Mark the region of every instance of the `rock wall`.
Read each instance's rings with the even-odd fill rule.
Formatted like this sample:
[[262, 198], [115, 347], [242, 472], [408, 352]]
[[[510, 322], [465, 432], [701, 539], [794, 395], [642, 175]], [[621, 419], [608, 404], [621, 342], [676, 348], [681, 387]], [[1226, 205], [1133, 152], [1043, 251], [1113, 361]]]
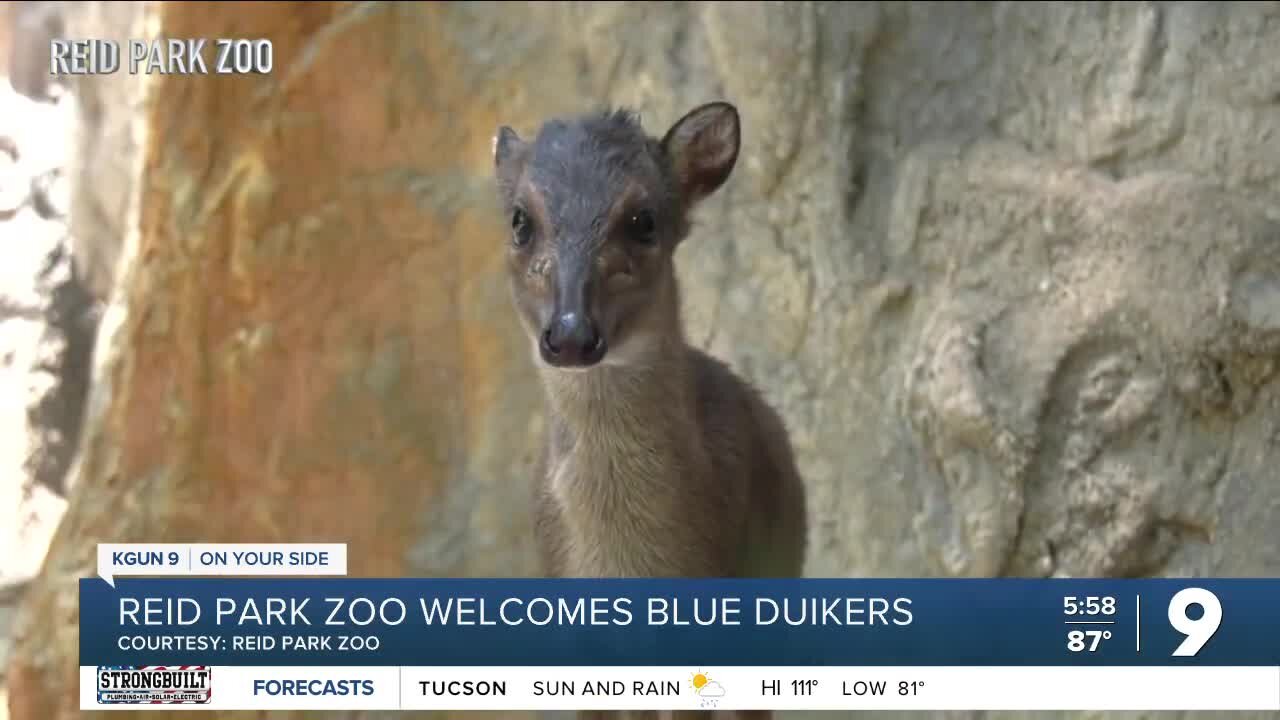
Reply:
[[[121, 141], [125, 129], [144, 120], [135, 110], [141, 78], [123, 76], [66, 84], [49, 77], [49, 40], [70, 33], [84, 37], [138, 37], [128, 17], [141, 18], [145, 3], [8, 2], [0, 4], [0, 241], [5, 247], [0, 283], [0, 403], [11, 411], [0, 416], [0, 720], [8, 718], [5, 686], [12, 620], [32, 577], [37, 574], [53, 534], [65, 510], [69, 476], [80, 442], [100, 312], [113, 287], [111, 263], [119, 250], [126, 214], [110, 206], [127, 204], [137, 152]], [[109, 392], [109, 384], [99, 382], [98, 393]]]
[[705, 209], [679, 257], [691, 337], [758, 384], [785, 415], [812, 498], [810, 576], [1276, 575], [1280, 570], [1280, 487], [1267, 472], [1280, 461], [1277, 367], [1280, 335], [1280, 4], [1096, 3], [261, 4], [246, 6], [160, 2], [162, 36], [259, 35], [274, 38], [276, 65], [270, 77], [153, 77], [135, 249], [100, 346], [106, 348], [70, 507], [22, 613], [9, 676], [13, 720], [80, 716], [75, 710], [75, 579], [91, 572], [96, 541], [348, 541], [354, 575], [522, 575], [532, 570], [524, 502], [541, 420], [540, 393], [500, 275], [504, 237], [491, 190], [490, 140], [499, 123], [530, 133], [544, 116], [622, 102], [637, 107], [654, 133], [703, 100], [729, 98], [742, 110], [745, 144], [734, 179]]
[[0, 692], [2, 696], [9, 648], [9, 632], [15, 610], [30, 579], [38, 573], [45, 551], [65, 508], [66, 477], [76, 452], [90, 376], [89, 365], [96, 332], [98, 304], [81, 280], [68, 228], [71, 184], [67, 170], [68, 145], [76, 111], [71, 97], [48, 81], [48, 40], [61, 26], [60, 3], [0, 3], [0, 243], [4, 248], [4, 262], [0, 270], [0, 405], [9, 411], [0, 415]]
[[61, 36], [65, 29], [63, 14], [64, 3], [32, 0], [17, 0], [0, 3], [5, 27], [0, 33], [4, 40], [0, 60], [0, 67], [13, 89], [25, 96], [38, 100], [53, 99], [56, 82], [48, 71], [48, 49], [50, 40]]
[[[121, 72], [110, 76], [76, 76], [71, 88], [76, 101], [77, 121], [72, 139], [70, 174], [77, 179], [71, 198], [70, 228], [80, 272], [86, 286], [97, 300], [107, 302], [115, 284], [125, 227], [133, 197], [139, 150], [136, 146], [137, 129], [133, 126], [143, 115], [143, 77]], [[150, 30], [147, 26], [149, 4], [145, 2], [121, 2], [100, 1], [66, 4], [63, 10], [67, 37], [115, 38], [124, 46], [124, 40], [147, 37]]]
[[87, 2], [22, 1], [4, 3], [5, 33], [13, 38], [3, 48], [4, 71], [15, 91], [35, 100], [50, 100], [70, 93], [69, 103], [75, 114], [67, 172], [72, 178], [70, 228], [79, 276], [96, 301], [107, 301], [114, 286], [125, 221], [132, 198], [137, 152], [132, 125], [142, 116], [142, 77], [124, 72], [111, 75], [52, 77], [49, 71], [49, 42], [56, 38], [86, 38], [113, 39], [123, 47], [126, 40], [146, 37], [149, 2], [122, 3], [96, 0]]

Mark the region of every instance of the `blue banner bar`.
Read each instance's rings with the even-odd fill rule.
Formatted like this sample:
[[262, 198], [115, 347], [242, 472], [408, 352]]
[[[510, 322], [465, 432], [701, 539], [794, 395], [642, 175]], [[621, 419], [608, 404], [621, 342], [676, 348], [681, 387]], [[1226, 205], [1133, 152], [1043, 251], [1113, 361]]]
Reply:
[[1020, 665], [1073, 666], [1280, 665], [1280, 579], [1028, 580], [1024, 579], [589, 580], [245, 578], [117, 579], [115, 588], [95, 577], [80, 583], [80, 665], [345, 666], [989, 666]]

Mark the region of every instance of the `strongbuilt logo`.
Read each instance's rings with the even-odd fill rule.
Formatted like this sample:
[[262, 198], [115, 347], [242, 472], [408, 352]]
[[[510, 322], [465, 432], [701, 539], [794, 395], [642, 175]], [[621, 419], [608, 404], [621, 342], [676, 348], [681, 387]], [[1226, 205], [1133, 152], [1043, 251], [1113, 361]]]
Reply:
[[97, 699], [99, 704], [208, 704], [211, 696], [211, 668], [207, 666], [99, 666], [97, 673]]

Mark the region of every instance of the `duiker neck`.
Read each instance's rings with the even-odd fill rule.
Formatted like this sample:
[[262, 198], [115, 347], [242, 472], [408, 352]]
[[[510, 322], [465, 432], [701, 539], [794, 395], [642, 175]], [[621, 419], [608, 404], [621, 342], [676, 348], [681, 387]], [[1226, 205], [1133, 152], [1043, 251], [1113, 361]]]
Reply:
[[692, 420], [693, 386], [688, 366], [689, 358], [680, 316], [678, 292], [673, 284], [658, 306], [662, 311], [653, 317], [652, 326], [644, 329], [645, 338], [635, 338], [636, 347], [618, 349], [618, 355], [626, 355], [625, 359], [606, 358], [601, 364], [586, 370], [570, 371], [542, 366], [541, 372], [551, 409], [574, 434], [599, 432], [611, 428], [627, 429], [631, 433], [663, 432], [678, 428], [682, 432], [690, 431], [681, 420]]
[[542, 375], [551, 407], [571, 428], [586, 430], [607, 426], [654, 423], [656, 419], [682, 413], [689, 404], [690, 388], [683, 344], [663, 339], [661, 344], [668, 345], [664, 357], [650, 359], [646, 357], [625, 365], [602, 364], [585, 371], [567, 371], [544, 367]]

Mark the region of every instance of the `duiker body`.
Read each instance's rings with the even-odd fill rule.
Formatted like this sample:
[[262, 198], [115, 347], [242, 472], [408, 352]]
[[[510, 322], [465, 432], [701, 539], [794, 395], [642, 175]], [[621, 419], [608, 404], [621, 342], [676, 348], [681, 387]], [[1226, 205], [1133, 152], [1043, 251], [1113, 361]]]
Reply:
[[740, 141], [739, 115], [733, 105], [712, 102], [689, 111], [660, 139], [647, 135], [631, 112], [617, 111], [549, 121], [528, 141], [504, 125], [493, 142], [497, 183], [510, 228], [508, 266], [514, 304], [529, 338], [549, 403], [547, 444], [536, 475], [536, 536], [545, 575], [564, 577], [792, 577], [801, 575], [807, 535], [805, 495], [784, 425], [756, 391], [722, 363], [688, 344], [684, 333], [673, 255], [690, 230], [691, 212], [728, 179], [737, 161]]

